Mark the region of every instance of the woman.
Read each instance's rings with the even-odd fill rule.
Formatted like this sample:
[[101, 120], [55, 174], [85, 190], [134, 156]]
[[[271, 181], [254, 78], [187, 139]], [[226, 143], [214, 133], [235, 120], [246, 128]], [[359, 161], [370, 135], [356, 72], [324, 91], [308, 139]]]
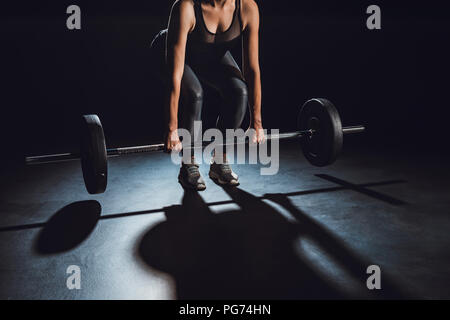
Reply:
[[[261, 87], [258, 51], [259, 43], [259, 11], [256, 3], [252, 0], [177, 0], [173, 6], [169, 20], [168, 29], [160, 32], [152, 43], [153, 52], [158, 52], [162, 75], [167, 85], [167, 100], [168, 124], [165, 144], [168, 152], [181, 150], [181, 144], [177, 131], [178, 127], [187, 129], [194, 138], [194, 121], [200, 121], [203, 102], [203, 88], [208, 87], [218, 91], [222, 101], [217, 126], [225, 136], [225, 129], [235, 129], [240, 128], [249, 102], [251, 113], [251, 127], [257, 131], [252, 140], [260, 144], [264, 139], [261, 116]], [[220, 184], [235, 186], [239, 184], [238, 177], [229, 166], [224, 149], [220, 160], [214, 153], [211, 164], [209, 176]], [[184, 151], [191, 152], [191, 160], [188, 164], [183, 161], [178, 178], [183, 187], [203, 191], [206, 187], [205, 182], [201, 176], [192, 151]], [[230, 53], [231, 48], [243, 44], [243, 74]], [[178, 124], [179, 110], [181, 116]]]

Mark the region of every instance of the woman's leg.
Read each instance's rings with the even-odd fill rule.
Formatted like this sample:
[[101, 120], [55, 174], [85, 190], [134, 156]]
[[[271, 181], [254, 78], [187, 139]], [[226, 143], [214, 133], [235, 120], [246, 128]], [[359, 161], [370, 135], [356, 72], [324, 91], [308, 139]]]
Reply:
[[[194, 136], [194, 121], [200, 121], [203, 102], [203, 89], [201, 84], [195, 73], [190, 66], [186, 64], [184, 70], [183, 77], [181, 83], [180, 105], [179, 109], [180, 119], [180, 127], [190, 131], [192, 139]], [[167, 30], [162, 30], [154, 38], [151, 45], [151, 64], [153, 71], [155, 77], [159, 79], [164, 88], [167, 88], [168, 78], [168, 73], [165, 61], [165, 43], [167, 35]]]
[[[222, 133], [225, 140], [226, 137], [226, 130], [230, 128], [234, 130], [240, 128], [248, 106], [248, 89], [241, 72], [230, 52], [227, 52], [220, 62], [216, 67], [212, 68], [204, 75], [202, 73], [202, 79], [207, 84], [219, 91], [222, 99], [219, 116], [217, 122], [217, 127]], [[226, 151], [224, 146], [221, 155], [214, 153], [209, 176], [221, 184], [234, 186], [239, 185], [238, 177], [231, 169], [227, 162]]]
[[[203, 102], [203, 89], [201, 84], [193, 70], [187, 65], [185, 65], [181, 86], [179, 112], [179, 127], [187, 130], [190, 134], [192, 144], [195, 136], [194, 127], [194, 121], [201, 121], [201, 113]], [[195, 163], [193, 148], [188, 148], [187, 151], [183, 151], [184, 155], [189, 152], [188, 159], [192, 160], [187, 163], [183, 161], [178, 178], [183, 187], [200, 191], [205, 190], [206, 186], [204, 181], [200, 174], [198, 167]], [[164, 88], [167, 89], [168, 75], [164, 57], [164, 44], [167, 31], [161, 31], [155, 38], [152, 43], [151, 50], [152, 65], [155, 74], [159, 79]]]
[[193, 144], [197, 134], [201, 134], [201, 132], [195, 132], [194, 121], [201, 121], [201, 114], [203, 103], [203, 89], [198, 78], [192, 69], [187, 65], [185, 65], [183, 76], [181, 83], [181, 93], [179, 110], [180, 122], [179, 127], [189, 131], [191, 138], [191, 145], [187, 146], [183, 143], [184, 147], [183, 152], [183, 161], [178, 178], [183, 187], [200, 191], [206, 189], [206, 184], [200, 174], [198, 165], [196, 164], [194, 156], [194, 149], [190, 148]]
[[222, 59], [221, 63], [217, 71], [217, 82], [223, 101], [221, 105], [219, 117], [217, 123], [217, 127], [225, 134], [225, 129], [235, 129], [240, 128], [246, 112], [248, 108], [248, 89], [241, 72], [230, 52], [227, 52]]
[[241, 72], [230, 52], [227, 52], [218, 65], [211, 68], [206, 72], [201, 74], [200, 78], [207, 85], [212, 87], [219, 92], [222, 100], [216, 125], [218, 129], [222, 132], [224, 139], [226, 136], [226, 129], [238, 129], [241, 125], [248, 107], [248, 89]]
[[199, 132], [194, 132], [194, 121], [201, 121], [201, 116], [203, 104], [203, 88], [198, 78], [190, 66], [185, 65], [183, 76], [181, 83], [181, 92], [179, 112], [180, 114], [180, 128], [188, 130], [191, 136], [191, 143], [194, 143], [194, 139]]

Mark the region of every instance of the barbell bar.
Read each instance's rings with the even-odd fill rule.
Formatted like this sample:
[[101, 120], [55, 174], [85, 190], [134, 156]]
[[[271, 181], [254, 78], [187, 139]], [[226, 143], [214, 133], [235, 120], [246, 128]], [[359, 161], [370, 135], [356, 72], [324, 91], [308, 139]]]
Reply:
[[[278, 134], [270, 134], [266, 136], [266, 140], [276, 140], [299, 139], [301, 148], [307, 160], [314, 166], [322, 167], [334, 163], [342, 149], [344, 134], [352, 134], [364, 132], [366, 128], [362, 125], [342, 127], [340, 115], [334, 105], [328, 99], [317, 98], [309, 100], [301, 107], [297, 121], [298, 131]], [[91, 194], [97, 194], [105, 192], [107, 185], [108, 170], [107, 159], [109, 157], [131, 154], [156, 152], [164, 150], [164, 143], [157, 144], [116, 148], [107, 149], [102, 125], [98, 115], [86, 115], [81, 118], [80, 135], [80, 153], [65, 153], [25, 157], [25, 161], [27, 165], [49, 163], [80, 159], [86, 189]], [[249, 143], [247, 139], [238, 139], [232, 143], [221, 144], [216, 147]], [[201, 149], [211, 142], [202, 142]], [[194, 145], [193, 147], [184, 147], [185, 149], [198, 148]]]
[[[113, 157], [131, 154], [146, 153], [159, 152], [164, 150], [164, 144], [152, 144], [150, 145], [135, 146], [112, 148], [106, 149], [108, 157]], [[32, 156], [25, 157], [26, 164], [31, 165], [76, 160], [80, 160], [81, 156], [80, 151], [75, 153], [67, 153]], [[307, 137], [312, 137], [316, 131], [311, 129], [301, 131], [289, 132], [277, 134], [270, 134], [266, 135], [266, 140], [288, 140], [299, 139]], [[365, 127], [361, 125], [357, 126], [342, 127], [343, 134], [351, 134], [360, 133], [365, 131]], [[235, 143], [221, 144], [217, 144], [218, 147], [230, 145], [234, 145], [247, 144], [248, 142], [238, 138]], [[205, 147], [211, 143], [209, 142], [203, 142], [201, 147]], [[198, 148], [195, 146], [191, 147], [187, 146], [182, 149]]]

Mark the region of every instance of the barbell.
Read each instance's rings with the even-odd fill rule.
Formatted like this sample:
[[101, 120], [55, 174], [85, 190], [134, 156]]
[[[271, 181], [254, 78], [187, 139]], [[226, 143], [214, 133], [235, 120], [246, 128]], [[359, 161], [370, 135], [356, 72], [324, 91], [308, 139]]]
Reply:
[[[272, 140], [299, 139], [301, 148], [306, 159], [314, 166], [323, 167], [334, 163], [342, 150], [343, 140], [343, 135], [364, 132], [365, 126], [356, 126], [342, 127], [341, 119], [335, 106], [328, 99], [317, 98], [309, 100], [301, 107], [297, 121], [298, 131], [278, 134], [267, 135], [266, 140]], [[102, 125], [98, 115], [85, 115], [81, 117], [80, 134], [80, 151], [76, 153], [55, 154], [25, 157], [26, 165], [38, 164], [77, 159], [81, 159], [82, 172], [87, 191], [91, 194], [100, 194], [106, 192], [108, 172], [107, 156], [118, 156], [130, 154], [156, 152], [164, 150], [164, 143], [157, 144], [107, 149]], [[236, 141], [232, 144], [248, 143], [245, 139]], [[206, 146], [208, 142], [201, 145]]]

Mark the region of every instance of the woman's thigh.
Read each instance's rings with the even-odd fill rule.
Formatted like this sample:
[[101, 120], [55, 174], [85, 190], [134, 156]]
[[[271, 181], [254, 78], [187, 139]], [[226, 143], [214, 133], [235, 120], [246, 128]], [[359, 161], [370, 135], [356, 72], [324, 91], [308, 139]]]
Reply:
[[238, 94], [242, 91], [246, 91], [247, 87], [240, 69], [230, 52], [227, 52], [221, 60], [215, 65], [211, 65], [206, 68], [199, 70], [199, 78], [205, 85], [214, 89], [220, 93], [225, 98], [229, 97], [230, 93], [236, 93], [236, 89]]
[[247, 85], [237, 64], [230, 52], [227, 52], [218, 65], [211, 68], [209, 72], [205, 76], [201, 75], [200, 79], [213, 88], [218, 91], [222, 99], [222, 103], [220, 104], [219, 117], [217, 126], [223, 129], [227, 128], [234, 129], [240, 127], [248, 107], [248, 90]]

